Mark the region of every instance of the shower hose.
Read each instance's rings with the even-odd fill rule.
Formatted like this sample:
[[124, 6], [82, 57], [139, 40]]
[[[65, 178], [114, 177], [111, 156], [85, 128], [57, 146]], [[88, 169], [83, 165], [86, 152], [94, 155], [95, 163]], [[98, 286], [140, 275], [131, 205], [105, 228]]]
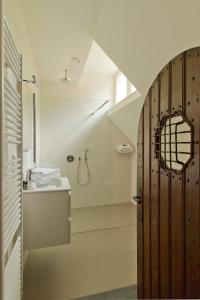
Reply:
[[77, 171], [77, 182], [81, 187], [82, 185], [82, 187], [87, 185], [89, 183], [90, 179], [90, 172], [87, 160], [87, 158], [84, 159], [85, 164], [87, 172], [87, 180], [85, 182], [81, 182], [80, 176], [81, 162], [81, 157], [79, 157], [79, 159]]

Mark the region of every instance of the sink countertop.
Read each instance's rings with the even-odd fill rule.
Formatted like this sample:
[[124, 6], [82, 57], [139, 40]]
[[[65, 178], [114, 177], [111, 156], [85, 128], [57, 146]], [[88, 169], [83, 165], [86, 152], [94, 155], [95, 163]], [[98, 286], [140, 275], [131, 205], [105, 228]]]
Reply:
[[62, 181], [62, 185], [61, 186], [51, 185], [43, 187], [39, 187], [27, 189], [28, 190], [23, 190], [23, 193], [27, 193], [44, 192], [49, 192], [66, 191], [71, 191], [71, 187], [69, 181], [67, 177], [62, 177], [61, 180]]

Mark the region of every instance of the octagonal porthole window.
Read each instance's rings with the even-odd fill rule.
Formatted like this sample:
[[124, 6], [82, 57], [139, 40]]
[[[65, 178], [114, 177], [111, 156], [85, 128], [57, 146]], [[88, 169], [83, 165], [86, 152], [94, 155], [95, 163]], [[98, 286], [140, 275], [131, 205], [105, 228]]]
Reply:
[[193, 149], [193, 126], [190, 122], [180, 111], [176, 113], [163, 117], [160, 123], [160, 128], [157, 129], [156, 134], [156, 139], [155, 143], [156, 147], [155, 149], [156, 153], [156, 157], [160, 160], [161, 167], [175, 172], [179, 174], [183, 171], [184, 168], [188, 165], [192, 158]]

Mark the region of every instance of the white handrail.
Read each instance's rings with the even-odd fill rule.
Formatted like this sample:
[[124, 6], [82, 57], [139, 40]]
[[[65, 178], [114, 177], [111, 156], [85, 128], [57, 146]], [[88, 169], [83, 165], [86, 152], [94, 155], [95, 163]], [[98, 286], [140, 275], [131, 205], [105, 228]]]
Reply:
[[14, 120], [11, 116], [7, 115], [6, 117], [5, 115], [5, 121], [6, 121], [16, 126], [16, 127], [21, 128], [21, 122]]
[[16, 241], [14, 246], [10, 257], [7, 263], [5, 270], [5, 299], [7, 300], [11, 300], [15, 299], [16, 300], [20, 300], [21, 298], [21, 284], [22, 280], [21, 271], [21, 259], [22, 261], [21, 252], [22, 244], [21, 240], [21, 236], [19, 236]]
[[13, 39], [7, 24], [5, 20], [4, 21], [4, 27], [5, 35], [7, 38], [9, 42], [9, 43], [13, 50], [14, 51], [13, 56], [17, 58], [16, 59], [20, 60], [20, 58], [19, 54], [15, 45], [15, 43]]
[[13, 100], [15, 100], [20, 106], [21, 104], [21, 97], [18, 92], [18, 91], [14, 89], [10, 82], [9, 82], [7, 78], [4, 78], [5, 88], [6, 90], [7, 88], [7, 90], [13, 98]]
[[[1, 245], [1, 249], [0, 253], [2, 254], [0, 272], [0, 288], [2, 295], [2, 300], [21, 300], [22, 294], [22, 257], [23, 253], [22, 240], [22, 178], [22, 117], [22, 67], [21, 56], [19, 55], [13, 39], [7, 25], [4, 19], [3, 33], [2, 66], [3, 66], [2, 95], [2, 100], [0, 114], [2, 129], [1, 139], [0, 143], [2, 160], [1, 159], [2, 172], [1, 187], [2, 185], [1, 202], [1, 214], [0, 219], [2, 231]], [[16, 145], [13, 148], [10, 144]], [[12, 161], [10, 157], [14, 158]]]

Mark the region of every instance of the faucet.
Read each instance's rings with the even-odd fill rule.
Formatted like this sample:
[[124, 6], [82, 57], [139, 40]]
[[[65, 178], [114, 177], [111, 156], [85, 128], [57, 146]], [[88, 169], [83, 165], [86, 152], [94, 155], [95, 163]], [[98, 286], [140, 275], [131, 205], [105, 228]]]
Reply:
[[26, 190], [30, 188], [31, 187], [31, 183], [32, 169], [28, 169], [26, 172], [26, 177], [24, 181], [23, 179], [23, 189]]
[[29, 186], [31, 182], [32, 170], [33, 169], [28, 169], [27, 174], [27, 178], [26, 182], [27, 180], [27, 185]]

